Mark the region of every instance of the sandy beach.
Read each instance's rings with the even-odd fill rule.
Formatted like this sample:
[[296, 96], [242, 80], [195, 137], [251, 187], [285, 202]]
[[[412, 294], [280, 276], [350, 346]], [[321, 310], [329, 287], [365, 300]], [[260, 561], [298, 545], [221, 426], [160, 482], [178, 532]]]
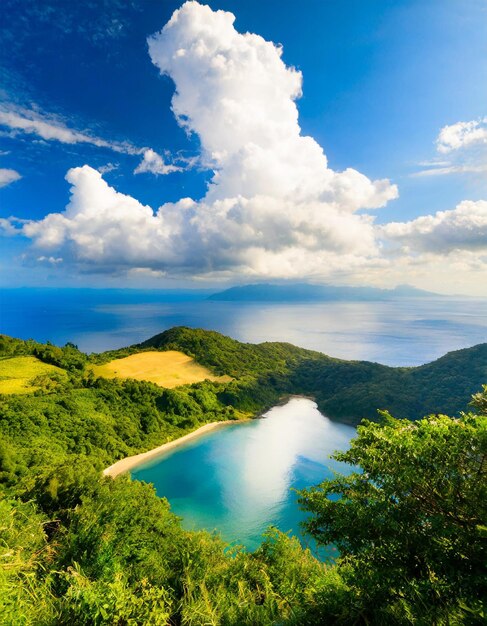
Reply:
[[103, 470], [103, 475], [114, 478], [119, 475], [129, 471], [141, 463], [158, 456], [163, 453], [175, 448], [184, 443], [208, 432], [224, 426], [240, 423], [248, 420], [230, 420], [226, 421], [214, 422], [203, 425], [196, 430], [177, 439], [166, 443], [146, 452], [124, 458], [116, 462], [107, 468]]

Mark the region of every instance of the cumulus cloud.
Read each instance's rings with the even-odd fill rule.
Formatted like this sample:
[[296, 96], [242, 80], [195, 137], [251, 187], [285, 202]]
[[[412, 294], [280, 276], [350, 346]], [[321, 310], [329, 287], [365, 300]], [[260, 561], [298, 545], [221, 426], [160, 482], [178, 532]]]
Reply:
[[71, 186], [71, 199], [64, 212], [48, 214], [43, 220], [22, 222], [19, 227], [23, 234], [34, 241], [34, 253], [48, 255], [59, 253], [67, 261], [106, 271], [137, 268], [182, 275], [227, 277], [237, 270], [250, 275], [299, 276], [304, 271], [309, 275], [323, 275], [344, 265], [357, 266], [375, 250], [372, 218], [365, 216], [358, 217], [331, 207], [324, 221], [321, 202], [310, 206], [305, 219], [275, 198], [264, 197], [223, 199], [211, 203], [199, 202], [186, 198], [174, 203], [166, 203], [156, 211], [127, 195], [118, 192], [106, 183], [98, 171], [88, 166], [70, 169], [66, 177]]
[[21, 175], [16, 171], [12, 169], [0, 168], [0, 188], [8, 185], [20, 179]]
[[451, 125], [447, 125], [442, 128], [438, 136], [436, 143], [438, 152], [445, 154], [455, 150], [475, 145], [483, 145], [487, 144], [487, 116], [482, 119], [465, 122], [461, 121]]
[[143, 159], [134, 171], [135, 174], [146, 173], [151, 173], [157, 175], [163, 175], [179, 171], [182, 171], [183, 168], [172, 164], [166, 164], [161, 156], [151, 149], [146, 149], [143, 154]]
[[302, 136], [298, 120], [298, 112], [295, 102], [302, 94], [302, 74], [283, 63], [281, 48], [255, 34], [241, 34], [234, 27], [235, 16], [228, 12], [212, 10], [195, 2], [188, 2], [175, 12], [162, 31], [149, 38], [149, 53], [154, 64], [174, 81], [176, 89], [172, 102], [172, 108], [180, 124], [189, 132], [198, 134], [206, 162], [213, 164], [215, 172], [206, 200], [213, 200], [235, 197], [269, 196], [275, 198], [290, 198], [293, 202], [320, 201], [333, 204], [340, 210], [352, 212], [358, 208], [377, 208], [397, 196], [397, 188], [386, 180], [373, 182], [352, 169], [337, 173], [328, 168], [324, 151], [311, 137]]
[[[214, 171], [205, 197], [198, 201], [187, 198], [152, 209], [108, 186], [98, 171], [86, 166], [68, 171], [72, 196], [66, 210], [23, 225], [23, 234], [33, 239], [35, 248], [53, 256], [55, 250], [66, 260], [112, 271], [121, 267], [190, 276], [229, 277], [236, 273], [254, 276], [330, 276], [334, 271], [359, 267], [379, 254], [372, 217], [356, 211], [381, 207], [397, 196], [397, 188], [387, 180], [372, 181], [351, 167], [340, 173], [329, 168], [323, 149], [313, 138], [301, 134], [295, 100], [301, 96], [302, 74], [282, 62], [282, 49], [257, 35], [239, 33], [234, 27], [234, 15], [189, 1], [175, 12], [162, 31], [149, 39], [149, 53], [154, 64], [173, 79], [176, 89], [171, 105], [179, 123], [189, 132], [198, 134], [202, 151], [201, 160]], [[169, 166], [151, 150], [145, 150], [143, 160], [136, 170], [166, 173]]]
[[475, 251], [482, 250], [487, 253], [487, 201], [470, 201], [466, 200], [457, 205], [455, 209], [437, 212], [433, 215], [422, 216], [407, 222], [392, 222], [379, 228], [382, 237], [406, 247], [411, 251], [446, 255], [456, 250]]

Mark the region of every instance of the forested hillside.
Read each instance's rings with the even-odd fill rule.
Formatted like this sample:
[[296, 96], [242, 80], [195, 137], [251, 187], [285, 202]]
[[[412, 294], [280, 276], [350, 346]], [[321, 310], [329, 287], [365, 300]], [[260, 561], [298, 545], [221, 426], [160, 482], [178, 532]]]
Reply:
[[[459, 409], [468, 409], [469, 395], [486, 380], [487, 345], [451, 353], [431, 364], [416, 368], [390, 368], [366, 362], [345, 362], [283, 343], [243, 344], [213, 332], [176, 328], [128, 349], [87, 357], [70, 343], [63, 348], [0, 336], [0, 358], [6, 367], [24, 357], [53, 365], [30, 381], [31, 391], [0, 395], [0, 622], [10, 625], [192, 625], [252, 626], [317, 624], [481, 624], [486, 614], [480, 600], [486, 588], [481, 568], [485, 559], [487, 424], [487, 393], [477, 393], [474, 413], [458, 418]], [[309, 529], [319, 543], [335, 542], [343, 554], [334, 565], [320, 563], [295, 540], [271, 529], [260, 549], [250, 555], [204, 532], [185, 532], [165, 501], [157, 497], [152, 487], [122, 477], [115, 479], [101, 477], [101, 470], [123, 456], [141, 452], [178, 437], [207, 422], [255, 415], [291, 392], [313, 395], [330, 416], [355, 422], [368, 415], [380, 421], [359, 427], [357, 441], [343, 460], [367, 470], [344, 481], [337, 479], [302, 494], [302, 503], [313, 514]], [[96, 378], [90, 364], [148, 350], [181, 350], [216, 373], [233, 376], [231, 382], [202, 382], [168, 390], [141, 380]], [[387, 408], [417, 420], [424, 405], [435, 414], [453, 406], [454, 417], [433, 417], [415, 422], [377, 415], [375, 408]], [[346, 507], [327, 498], [329, 493], [343, 495]]]
[[395, 368], [365, 361], [345, 361], [283, 343], [264, 343], [256, 345], [242, 343], [214, 332], [184, 328], [173, 328], [131, 349], [178, 349], [190, 355], [219, 374], [228, 374], [236, 378], [253, 377], [262, 385], [277, 389], [281, 393], [300, 393], [313, 396], [322, 411], [332, 418], [341, 419], [353, 424], [359, 423], [362, 418], [376, 419], [378, 409], [388, 410], [400, 417], [416, 419], [430, 412], [455, 414], [466, 409], [468, 399], [487, 379], [487, 343], [450, 353], [439, 359], [423, 366], [410, 368]]

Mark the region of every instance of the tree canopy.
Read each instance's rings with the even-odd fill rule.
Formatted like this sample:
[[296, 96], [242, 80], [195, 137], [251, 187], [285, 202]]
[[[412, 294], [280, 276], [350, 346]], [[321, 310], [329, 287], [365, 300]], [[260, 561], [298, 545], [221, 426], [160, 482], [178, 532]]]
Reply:
[[399, 616], [406, 617], [408, 611], [418, 616], [428, 616], [429, 623], [436, 623], [455, 607], [479, 618], [483, 615], [479, 600], [487, 595], [485, 568], [487, 561], [487, 442], [486, 387], [483, 393], [474, 397], [473, 406], [478, 412], [465, 414], [458, 418], [434, 415], [415, 422], [395, 419], [385, 412], [380, 423], [367, 422], [358, 427], [358, 435], [347, 452], [334, 454], [334, 458], [356, 467], [356, 471], [346, 476], [338, 476], [302, 492], [300, 502], [312, 515], [306, 523], [307, 531], [320, 543], [335, 543], [341, 555], [338, 565], [344, 568], [346, 581], [361, 592], [366, 609], [373, 615], [388, 614], [391, 609]]

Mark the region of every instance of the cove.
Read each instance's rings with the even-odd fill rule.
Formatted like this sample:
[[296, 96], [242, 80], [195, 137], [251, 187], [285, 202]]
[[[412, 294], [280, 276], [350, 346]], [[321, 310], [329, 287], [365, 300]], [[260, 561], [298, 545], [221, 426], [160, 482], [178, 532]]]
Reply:
[[[182, 518], [183, 526], [189, 530], [204, 529], [219, 532], [224, 540], [254, 551], [262, 541], [262, 534], [272, 525], [299, 538], [302, 544], [316, 550], [310, 539], [301, 532], [300, 523], [307, 515], [298, 508], [296, 493], [291, 488], [300, 489], [313, 485], [332, 475], [334, 471], [347, 472], [351, 468], [328, 457], [336, 450], [346, 450], [356, 431], [353, 427], [332, 421], [320, 413], [313, 401], [303, 398], [293, 398], [285, 404], [274, 407], [261, 418], [228, 426], [203, 435], [137, 467], [131, 472], [132, 478], [154, 484], [158, 495], [167, 498], [173, 511]], [[334, 547], [320, 551], [320, 558], [333, 556]]]

